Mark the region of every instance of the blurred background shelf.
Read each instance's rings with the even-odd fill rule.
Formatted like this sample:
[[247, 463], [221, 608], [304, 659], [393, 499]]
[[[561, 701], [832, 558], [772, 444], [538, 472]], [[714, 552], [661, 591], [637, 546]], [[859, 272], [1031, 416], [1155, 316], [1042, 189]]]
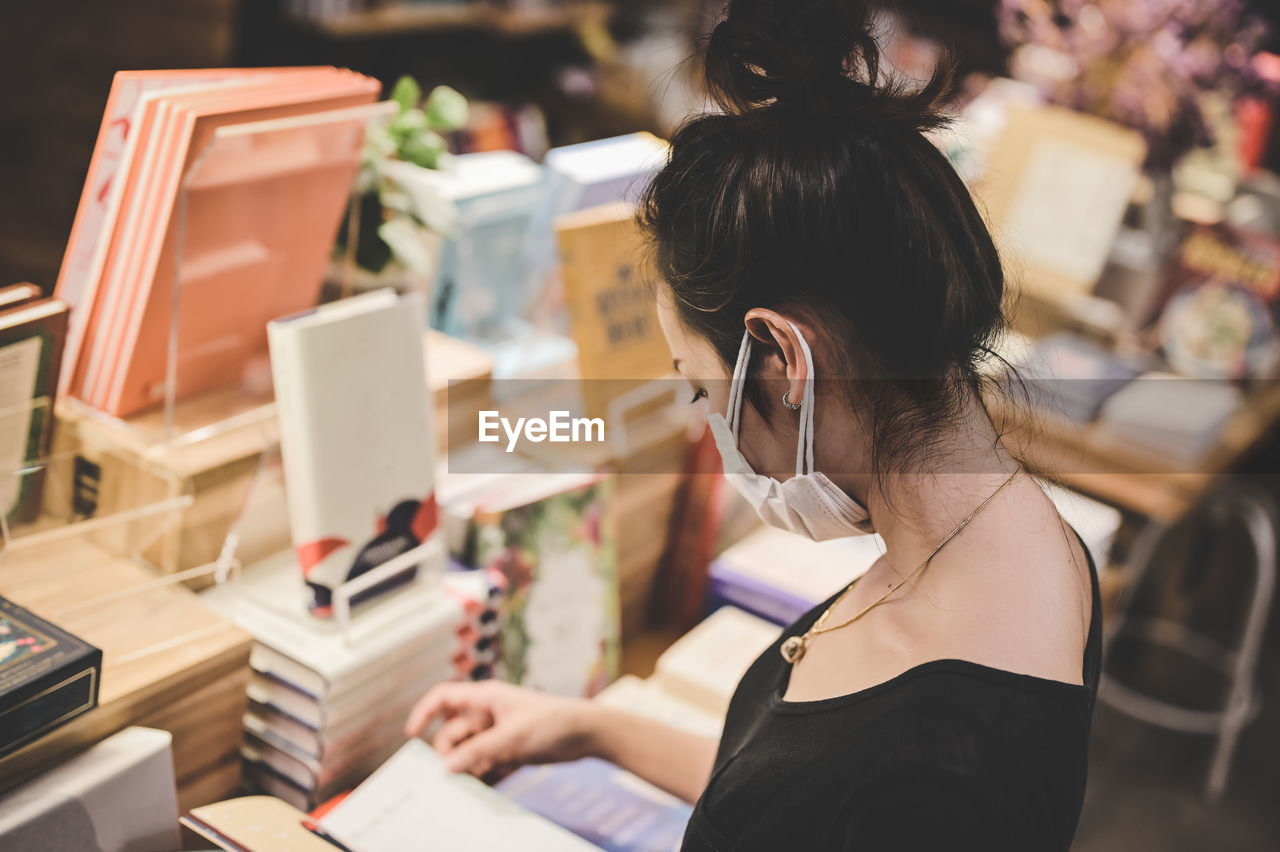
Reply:
[[507, 8], [497, 4], [439, 4], [394, 2], [364, 11], [327, 19], [299, 22], [299, 26], [326, 37], [342, 39], [417, 34], [473, 28], [505, 35], [525, 35], [576, 29], [586, 26], [603, 24], [614, 11], [612, 3], [602, 2], [580, 2], [547, 7]]

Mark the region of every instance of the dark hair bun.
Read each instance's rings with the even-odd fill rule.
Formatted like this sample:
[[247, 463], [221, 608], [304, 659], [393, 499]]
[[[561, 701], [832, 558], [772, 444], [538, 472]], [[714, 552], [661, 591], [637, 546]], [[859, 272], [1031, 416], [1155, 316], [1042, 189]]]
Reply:
[[882, 81], [879, 46], [872, 34], [869, 3], [852, 0], [730, 0], [725, 18], [712, 31], [706, 49], [706, 81], [713, 99], [727, 111], [745, 113], [772, 105], [817, 115], [852, 110], [868, 117], [902, 121], [921, 129], [944, 123], [935, 105], [950, 84], [947, 62], [940, 64], [939, 71], [922, 90], [906, 93], [899, 84]]

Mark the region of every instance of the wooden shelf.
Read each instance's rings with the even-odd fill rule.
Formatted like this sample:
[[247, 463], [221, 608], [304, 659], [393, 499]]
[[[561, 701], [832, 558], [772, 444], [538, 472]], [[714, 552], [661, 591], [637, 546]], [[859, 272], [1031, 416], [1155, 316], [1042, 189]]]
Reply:
[[1157, 520], [1171, 522], [1182, 516], [1218, 476], [1236, 469], [1246, 455], [1280, 419], [1280, 388], [1272, 383], [1251, 395], [1225, 426], [1216, 446], [1193, 468], [1171, 464], [1157, 456], [1116, 441], [1095, 425], [1081, 426], [1046, 413], [1017, 414], [997, 400], [990, 401], [993, 415], [1006, 417], [1006, 444], [1032, 463], [1054, 473], [1068, 485], [1117, 506]]
[[611, 3], [587, 1], [563, 5], [529, 9], [513, 9], [487, 3], [434, 4], [393, 3], [345, 16], [302, 22], [304, 26], [324, 36], [339, 39], [350, 39], [415, 34], [467, 29], [479, 29], [507, 36], [521, 36], [575, 29], [590, 24], [603, 23], [612, 11]]

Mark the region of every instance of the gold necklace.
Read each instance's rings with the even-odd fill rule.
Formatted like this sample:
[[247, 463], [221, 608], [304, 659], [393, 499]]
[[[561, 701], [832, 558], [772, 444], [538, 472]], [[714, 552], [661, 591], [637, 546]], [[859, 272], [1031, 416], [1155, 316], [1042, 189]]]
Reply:
[[816, 635], [834, 631], [851, 625], [887, 599], [922, 570], [939, 550], [970, 523], [1005, 487], [1009, 485], [1022, 469], [1020, 462], [1013, 473], [989, 496], [936, 545], [931, 551], [913, 570], [878, 599], [844, 622], [828, 627], [824, 626], [831, 613], [852, 590], [858, 580], [851, 582], [835, 601], [828, 607], [811, 627], [802, 635], [789, 637], [780, 647], [780, 652], [786, 663], [795, 664], [803, 657], [809, 642]]

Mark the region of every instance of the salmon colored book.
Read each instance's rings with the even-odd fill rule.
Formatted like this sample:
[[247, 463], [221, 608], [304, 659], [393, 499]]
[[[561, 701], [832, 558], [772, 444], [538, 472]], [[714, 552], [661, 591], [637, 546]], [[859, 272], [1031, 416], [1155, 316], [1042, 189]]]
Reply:
[[68, 333], [63, 383], [69, 383], [98, 283], [107, 244], [113, 231], [124, 182], [128, 179], [145, 104], [169, 91], [198, 86], [226, 85], [250, 76], [282, 75], [315, 69], [307, 68], [270, 68], [266, 69], [213, 69], [121, 71], [114, 76], [96, 143], [55, 288], [55, 295], [69, 305], [72, 311]]
[[145, 102], [137, 133], [134, 172], [123, 186], [116, 229], [107, 245], [100, 275], [102, 294], [87, 310], [85, 339], [81, 344], [85, 354], [75, 369], [71, 387], [77, 395], [92, 401], [92, 394], [85, 384], [91, 384], [103, 368], [104, 353], [119, 332], [115, 318], [121, 300], [131, 294], [118, 283], [124, 275], [133, 274], [142, 245], [158, 226], [154, 219], [157, 185], [183, 163], [173, 163], [176, 146], [173, 110], [177, 104], [214, 100], [221, 102], [230, 97], [242, 103], [254, 93], [289, 91], [301, 81], [318, 76], [325, 80], [350, 78], [351, 73], [331, 68], [308, 68], [290, 72], [286, 83], [274, 69], [252, 77], [239, 77], [233, 91], [228, 84], [185, 87], [161, 93], [150, 102]]
[[[289, 184], [255, 192], [246, 185], [221, 203], [221, 214], [201, 219], [198, 199], [189, 195], [185, 209], [187, 270], [206, 280], [198, 287], [183, 286], [181, 351], [199, 353], [204, 363], [203, 375], [179, 363], [178, 390], [183, 395], [236, 379], [244, 363], [246, 329], [255, 334], [259, 349], [265, 350], [265, 320], [254, 309], [254, 301], [285, 289], [286, 313], [310, 306], [317, 296], [324, 264], [358, 161], [363, 135], [345, 132], [347, 157], [336, 184], [314, 174], [295, 177]], [[160, 149], [160, 163], [166, 166], [142, 206], [141, 238], [132, 243], [139, 248], [124, 266], [122, 286], [111, 285], [122, 298], [101, 329], [103, 347], [97, 375], [90, 374], [86, 390], [94, 405], [121, 416], [157, 403], [163, 396], [172, 312], [173, 280], [179, 230], [173, 216], [181, 182], [218, 127], [372, 103], [379, 89], [376, 81], [346, 72], [327, 72], [259, 91], [179, 98], [170, 104], [170, 127]], [[271, 233], [272, 250], [236, 242], [237, 220], [256, 220], [256, 227]], [[281, 281], [283, 270], [306, 272], [298, 257], [309, 248], [316, 259], [314, 279], [293, 275]], [[280, 235], [280, 224], [312, 223], [299, 240]], [[219, 281], [237, 284], [237, 290], [219, 290]], [[314, 223], [317, 218], [332, 223], [318, 232]], [[198, 297], [218, 290], [212, 301]]]
[[[364, 129], [355, 120], [329, 129], [331, 138], [314, 129], [307, 140], [294, 133], [289, 157], [274, 150], [276, 176], [262, 170], [263, 154], [246, 148], [243, 157], [256, 178], [226, 180], [222, 191], [193, 190], [186, 206], [182, 299], [179, 312], [183, 353], [201, 353], [191, 364], [179, 364], [178, 388], [183, 394], [235, 380], [253, 348], [265, 349], [265, 322], [271, 310], [254, 306], [269, 300], [287, 312], [314, 304], [328, 251], [358, 162]], [[277, 80], [175, 94], [155, 103], [146, 140], [139, 138], [138, 177], [127, 186], [101, 286], [104, 290], [90, 312], [91, 341], [86, 341], [74, 383], [79, 394], [98, 407], [122, 416], [157, 403], [162, 397], [167, 362], [173, 281], [179, 238], [176, 205], [183, 180], [218, 128], [248, 122], [287, 118], [372, 103], [380, 87], [375, 80], [346, 71], [318, 69]], [[215, 214], [199, 215], [207, 197]], [[293, 178], [279, 174], [282, 164]], [[284, 269], [300, 273], [282, 278]]]
[[328, 79], [351, 74], [330, 68], [305, 68], [282, 73], [271, 69], [256, 74], [242, 75], [232, 80], [195, 86], [184, 86], [152, 94], [151, 101], [144, 100], [136, 135], [133, 172], [123, 184], [114, 230], [108, 241], [99, 284], [100, 294], [88, 311], [86, 340], [82, 344], [85, 353], [76, 369], [72, 388], [78, 395], [87, 396], [84, 385], [101, 367], [104, 349], [113, 330], [102, 317], [113, 317], [120, 301], [127, 293], [117, 284], [124, 274], [122, 264], [133, 266], [146, 239], [157, 187], [174, 165], [164, 158], [171, 157], [176, 144], [172, 138], [174, 104], [269, 90], [278, 90], [284, 79], [298, 81], [319, 74]]

